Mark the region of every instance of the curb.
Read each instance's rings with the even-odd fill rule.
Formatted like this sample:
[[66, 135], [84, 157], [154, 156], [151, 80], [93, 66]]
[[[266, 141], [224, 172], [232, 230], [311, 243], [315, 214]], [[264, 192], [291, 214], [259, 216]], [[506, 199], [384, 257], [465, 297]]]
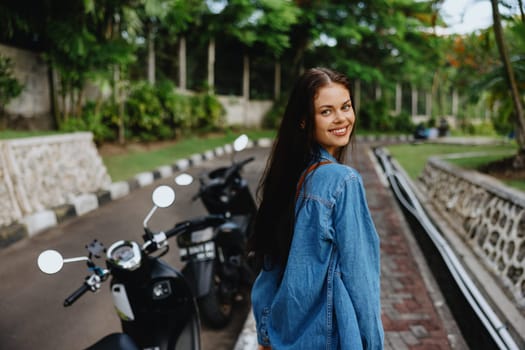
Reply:
[[[99, 190], [94, 193], [84, 193], [70, 199], [69, 203], [37, 212], [26, 216], [11, 225], [0, 227], [0, 250], [26, 238], [31, 237], [72, 218], [81, 216], [97, 209], [103, 205], [112, 201], [126, 196], [133, 191], [151, 184], [158, 179], [170, 177], [176, 172], [183, 171], [192, 166], [199, 165], [208, 160], [234, 152], [231, 143], [220, 147], [200, 153], [191, 155], [187, 158], [177, 160], [174, 164], [160, 166], [154, 170], [137, 174], [128, 180], [111, 183], [109, 188]], [[271, 147], [273, 140], [266, 138], [250, 141], [247, 148], [258, 147]]]

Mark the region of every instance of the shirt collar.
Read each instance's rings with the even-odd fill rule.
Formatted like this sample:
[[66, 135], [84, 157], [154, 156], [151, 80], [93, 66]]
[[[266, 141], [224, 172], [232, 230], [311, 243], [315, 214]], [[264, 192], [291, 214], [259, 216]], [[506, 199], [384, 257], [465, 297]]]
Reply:
[[321, 146], [319, 146], [320, 154], [320, 159], [323, 159], [328, 160], [334, 163], [338, 163], [338, 162], [335, 157], [332, 156], [326, 149]]

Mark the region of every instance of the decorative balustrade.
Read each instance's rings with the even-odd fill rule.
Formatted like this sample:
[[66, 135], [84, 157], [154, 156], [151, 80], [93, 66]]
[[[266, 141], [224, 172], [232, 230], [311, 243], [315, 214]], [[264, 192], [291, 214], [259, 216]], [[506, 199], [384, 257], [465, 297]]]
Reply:
[[502, 283], [513, 296], [519, 305], [525, 306], [525, 196], [522, 192], [508, 188], [497, 181], [474, 171], [465, 171], [437, 158], [431, 158], [427, 163], [420, 180], [427, 193], [427, 197], [450, 219], [463, 229], [458, 233], [489, 269], [500, 279]]
[[6, 140], [0, 141], [0, 226], [6, 226], [18, 221], [27, 216], [74, 201], [76, 197], [88, 193], [93, 193], [110, 186], [111, 180], [93, 142], [93, 134], [86, 132], [69, 134]]

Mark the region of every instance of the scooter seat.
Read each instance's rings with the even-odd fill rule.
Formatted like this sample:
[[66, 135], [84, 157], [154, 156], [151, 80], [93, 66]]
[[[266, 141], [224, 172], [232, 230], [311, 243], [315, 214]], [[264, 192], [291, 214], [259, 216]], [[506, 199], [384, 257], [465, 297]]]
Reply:
[[140, 349], [129, 335], [122, 333], [113, 333], [103, 338], [85, 350], [140, 350]]

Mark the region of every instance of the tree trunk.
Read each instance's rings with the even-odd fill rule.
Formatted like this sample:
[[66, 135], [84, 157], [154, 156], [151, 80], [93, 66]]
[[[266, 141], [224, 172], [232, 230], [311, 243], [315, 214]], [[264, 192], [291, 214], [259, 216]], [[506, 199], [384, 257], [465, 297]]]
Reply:
[[60, 125], [60, 118], [58, 112], [58, 101], [56, 87], [56, 80], [55, 71], [49, 63], [48, 68], [48, 76], [49, 94], [51, 111], [53, 126], [52, 124], [53, 129], [58, 130]]
[[187, 89], [187, 73], [186, 50], [186, 40], [185, 36], [181, 36], [179, 43], [179, 89], [183, 91]]
[[214, 80], [215, 74], [214, 70], [215, 66], [215, 39], [211, 38], [208, 45], [208, 88], [210, 93], [213, 93], [215, 89], [214, 88]]
[[77, 97], [76, 104], [74, 111], [75, 112], [73, 112], [76, 118], [82, 117], [82, 113], [83, 95], [83, 88], [80, 88], [77, 93]]
[[[67, 106], [66, 102], [67, 98], [67, 93], [63, 90], [62, 89], [61, 96], [61, 113], [60, 111], [61, 117], [61, 122], [65, 122], [67, 119]], [[61, 88], [64, 89], [64, 87]]]
[[249, 55], [245, 53], [244, 55], [243, 64], [243, 96], [244, 110], [244, 114], [245, 126], [249, 125], [248, 124], [248, 109], [250, 94], [250, 62]]
[[354, 82], [354, 90], [352, 99], [354, 111], [356, 115], [359, 115], [361, 100], [361, 81], [357, 78]]
[[418, 114], [417, 112], [418, 100], [418, 92], [417, 87], [412, 84], [411, 87], [411, 111], [412, 117]]
[[247, 101], [249, 100], [250, 96], [250, 62], [248, 54], [244, 54], [243, 65], [243, 82], [242, 86], [243, 88], [243, 98]]
[[458, 109], [459, 103], [459, 97], [458, 92], [455, 88], [453, 91], [452, 98], [452, 115], [457, 118], [459, 107]]
[[522, 0], [518, 0], [518, 4], [521, 16], [521, 19], [524, 24], [525, 22], [525, 14], [524, 9], [523, 2]]
[[426, 93], [425, 106], [425, 115], [430, 119], [432, 115], [432, 102], [433, 104], [432, 92], [428, 92]]
[[375, 100], [377, 101], [381, 100], [382, 96], [382, 89], [380, 85], [381, 84], [376, 83], [375, 88]]
[[148, 82], [153, 85], [154, 83], [155, 85], [155, 57], [154, 38], [154, 34], [153, 29], [151, 24], [150, 23], [147, 27], [147, 31], [148, 53], [148, 66], [147, 64], [148, 69], [147, 74], [148, 78]]
[[402, 107], [402, 89], [401, 84], [397, 83], [396, 85], [395, 102], [395, 114], [398, 115], [401, 113]]
[[281, 66], [280, 61], [276, 60], [274, 68], [274, 100], [277, 101], [279, 100], [281, 93]]
[[506, 77], [512, 97], [514, 107], [516, 131], [516, 138], [519, 148], [519, 150], [514, 163], [515, 167], [525, 167], [525, 116], [518, 87], [504, 39], [500, 13], [499, 14], [498, 1], [496, 0], [491, 0], [493, 19], [493, 26], [496, 40], [502, 63], [505, 69]]
[[120, 66], [116, 65], [114, 69], [114, 90], [113, 94], [115, 103], [118, 107], [118, 113], [117, 111], [118, 119], [118, 143], [122, 145], [125, 143], [125, 134], [124, 111], [124, 103], [122, 93], [122, 86], [120, 72]]

